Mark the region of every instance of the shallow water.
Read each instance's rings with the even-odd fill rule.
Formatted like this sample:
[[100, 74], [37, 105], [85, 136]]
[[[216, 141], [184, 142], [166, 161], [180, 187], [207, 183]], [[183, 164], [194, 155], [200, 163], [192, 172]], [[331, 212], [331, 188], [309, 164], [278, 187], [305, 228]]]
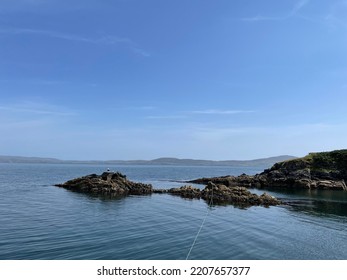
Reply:
[[[259, 207], [240, 209], [230, 205], [209, 207], [205, 201], [184, 199], [166, 194], [155, 194], [147, 196], [132, 196], [121, 199], [111, 199], [72, 192], [52, 185], [83, 175], [104, 172], [106, 166], [80, 165], [9, 164], [0, 164], [0, 259], [185, 259], [203, 219], [208, 211], [208, 215], [204, 226], [190, 255], [190, 259], [347, 259], [346, 229], [347, 219], [347, 192], [333, 191], [294, 191], [278, 192], [270, 191], [269, 193], [286, 201], [289, 205], [269, 208]], [[109, 166], [113, 170], [117, 170], [127, 175], [128, 179], [152, 184], [157, 188], [177, 187], [183, 184], [172, 181], [188, 180], [195, 178], [226, 175], [252, 174], [262, 171], [260, 169], [221, 167], [132, 166]], [[264, 190], [251, 190], [261, 194]]]

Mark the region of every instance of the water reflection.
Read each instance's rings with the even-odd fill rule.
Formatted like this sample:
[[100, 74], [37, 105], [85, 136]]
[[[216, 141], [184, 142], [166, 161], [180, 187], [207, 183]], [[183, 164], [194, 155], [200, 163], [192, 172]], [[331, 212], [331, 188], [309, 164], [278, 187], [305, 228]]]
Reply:
[[282, 200], [288, 207], [288, 209], [293, 211], [300, 212], [311, 215], [320, 216], [325, 216], [333, 215], [347, 217], [347, 191], [327, 190], [312, 190], [308, 189], [300, 190], [284, 190], [273, 190], [269, 191], [270, 194], [275, 196]]
[[330, 215], [341, 216], [347, 217], [347, 202], [321, 200], [303, 199], [299, 199], [293, 200], [288, 199], [284, 200], [287, 204], [289, 210], [291, 210], [307, 214], [318, 216], [326, 216]]
[[[277, 190], [265, 191], [267, 193], [276, 197], [283, 201], [285, 205], [284, 205], [288, 210], [316, 216], [327, 216], [331, 215], [347, 217], [347, 191], [313, 190], [282, 190]], [[77, 192], [73, 191], [76, 195], [83, 196], [89, 200], [110, 201], [117, 201], [125, 199], [128, 196], [120, 196], [116, 194], [94, 194]], [[251, 207], [252, 205], [241, 203], [219, 202], [213, 201], [212, 204], [215, 207], [223, 207], [232, 206], [236, 208], [245, 210]], [[259, 195], [264, 193], [264, 190], [252, 189], [250, 191]], [[190, 201], [195, 200], [201, 200], [198, 198], [187, 198], [181, 197], [182, 200]], [[211, 206], [211, 201], [203, 200], [207, 205]], [[142, 196], [147, 197], [151, 196], [151, 194]], [[162, 195], [172, 195], [170, 194], [159, 194]]]

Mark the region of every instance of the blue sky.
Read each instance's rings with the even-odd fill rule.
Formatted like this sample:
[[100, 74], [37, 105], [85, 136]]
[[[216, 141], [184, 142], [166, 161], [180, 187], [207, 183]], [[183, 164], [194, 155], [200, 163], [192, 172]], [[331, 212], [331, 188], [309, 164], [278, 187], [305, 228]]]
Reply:
[[250, 159], [287, 154], [302, 156], [310, 152], [346, 148], [347, 130], [347, 0], [341, 0], [152, 0], [0, 0], [0, 155], [15, 155], [53, 157], [64, 159], [151, 159], [163, 156], [202, 159]]

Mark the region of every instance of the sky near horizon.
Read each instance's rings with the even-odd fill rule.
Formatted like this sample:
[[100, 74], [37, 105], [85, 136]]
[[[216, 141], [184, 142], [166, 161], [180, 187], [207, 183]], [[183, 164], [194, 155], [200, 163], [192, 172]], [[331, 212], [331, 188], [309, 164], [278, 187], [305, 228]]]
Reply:
[[220, 160], [235, 159], [251, 159], [281, 155], [303, 156], [310, 152], [347, 148], [347, 0], [341, 0], [70, 0], [0, 0], [0, 155], [53, 157], [64, 159], [150, 159], [168, 157]]

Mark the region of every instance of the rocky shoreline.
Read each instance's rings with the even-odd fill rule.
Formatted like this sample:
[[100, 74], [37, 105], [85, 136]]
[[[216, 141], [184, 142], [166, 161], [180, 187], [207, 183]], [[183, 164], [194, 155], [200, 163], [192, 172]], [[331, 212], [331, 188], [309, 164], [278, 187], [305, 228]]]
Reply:
[[251, 176], [244, 174], [237, 176], [228, 176], [209, 178], [204, 178], [188, 181], [189, 183], [206, 184], [210, 182], [217, 184], [222, 184], [230, 187], [239, 186], [264, 189], [278, 189], [282, 188], [289, 189], [316, 189], [339, 190], [347, 191], [346, 180], [347, 182], [347, 150], [337, 150], [337, 151], [317, 153], [312, 153], [304, 157], [285, 161], [274, 164], [270, 169], [266, 169], [262, 173]]
[[152, 185], [132, 182], [126, 179], [126, 176], [118, 172], [105, 172], [100, 175], [93, 174], [70, 180], [62, 184], [56, 184], [55, 186], [64, 188], [73, 191], [98, 195], [109, 195], [113, 197], [122, 197], [130, 195], [149, 195], [153, 193], [169, 194], [191, 199], [202, 199], [212, 204], [231, 204], [239, 207], [262, 206], [268, 207], [282, 204], [281, 201], [265, 193], [259, 196], [250, 192], [244, 187], [234, 186], [230, 187], [223, 184], [216, 184], [212, 182], [208, 182], [206, 187], [202, 190], [189, 186], [183, 186], [179, 188], [163, 189], [153, 189]]
[[130, 181], [122, 174], [118, 172], [105, 172], [101, 175], [93, 174], [70, 180], [62, 184], [55, 185], [70, 190], [80, 192], [99, 195], [108, 195], [114, 197], [122, 197], [130, 195], [150, 195], [154, 193], [176, 195], [183, 198], [196, 199], [202, 199], [209, 203], [218, 204], [231, 204], [235, 206], [245, 207], [256, 206], [274, 206], [283, 204], [283, 202], [272, 196], [265, 193], [259, 196], [250, 192], [247, 188], [270, 189], [317, 189], [340, 190], [347, 191], [347, 187], [345, 182], [347, 179], [347, 150], [337, 150], [337, 151], [318, 153], [312, 153], [302, 158], [298, 158], [277, 163], [270, 168], [263, 171], [262, 173], [254, 175], [227, 176], [210, 178], [202, 178], [190, 181], [188, 183], [202, 184], [206, 185], [203, 190], [190, 186], [183, 186], [179, 188], [163, 189], [155, 189], [149, 184], [138, 183]]

